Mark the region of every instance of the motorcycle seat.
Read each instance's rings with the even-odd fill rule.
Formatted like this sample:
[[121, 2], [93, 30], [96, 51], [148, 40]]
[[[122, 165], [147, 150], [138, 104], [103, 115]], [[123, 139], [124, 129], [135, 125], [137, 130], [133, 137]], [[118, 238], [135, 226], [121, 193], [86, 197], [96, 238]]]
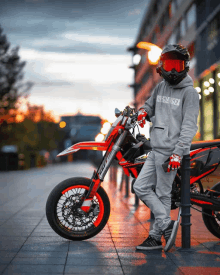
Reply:
[[216, 139], [214, 140], [202, 141], [192, 142], [190, 149], [191, 150], [200, 149], [198, 148], [213, 147], [218, 146], [219, 148], [220, 144], [220, 139]]

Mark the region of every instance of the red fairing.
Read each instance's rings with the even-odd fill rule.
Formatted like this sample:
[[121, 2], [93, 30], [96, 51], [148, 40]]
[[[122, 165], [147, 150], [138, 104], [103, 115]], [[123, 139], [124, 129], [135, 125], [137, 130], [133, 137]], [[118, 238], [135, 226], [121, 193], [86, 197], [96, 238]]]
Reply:
[[74, 153], [80, 150], [93, 150], [102, 151], [106, 151], [110, 143], [114, 137], [116, 135], [117, 135], [119, 129], [124, 129], [124, 127], [122, 126], [116, 126], [108, 138], [107, 141], [100, 142], [90, 141], [77, 143], [71, 146], [63, 151], [57, 155], [58, 157]]
[[77, 143], [71, 146], [60, 153], [56, 156], [62, 156], [74, 153], [80, 150], [93, 150], [102, 151], [106, 151], [109, 143], [107, 142], [98, 142], [92, 141], [90, 142], [85, 142]]
[[130, 176], [129, 170], [130, 168], [130, 170], [133, 174], [137, 179], [138, 175], [136, 168], [132, 168], [132, 166], [136, 165], [135, 166], [138, 164], [131, 164], [125, 160], [122, 156], [121, 152], [119, 152], [121, 151], [117, 152], [116, 157], [119, 161], [119, 166], [120, 164], [123, 168], [124, 172], [127, 176]]
[[190, 157], [192, 158], [194, 155], [199, 153], [202, 152], [209, 150], [211, 149], [209, 148], [200, 148], [195, 150], [194, 150], [190, 152]]

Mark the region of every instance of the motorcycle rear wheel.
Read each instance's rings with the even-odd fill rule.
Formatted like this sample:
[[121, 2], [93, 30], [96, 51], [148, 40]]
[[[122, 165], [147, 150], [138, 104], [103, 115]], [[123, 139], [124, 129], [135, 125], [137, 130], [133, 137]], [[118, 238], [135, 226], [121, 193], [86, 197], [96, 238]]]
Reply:
[[[212, 234], [218, 238], [220, 238], [220, 211], [214, 211], [210, 209], [203, 208], [202, 211], [204, 212], [202, 215], [204, 223], [207, 228]], [[220, 182], [216, 183], [211, 189], [216, 191], [219, 192], [220, 192]], [[209, 216], [204, 213], [206, 213], [213, 216], [211, 217]]]
[[79, 240], [83, 240], [88, 239], [96, 235], [103, 229], [107, 222], [109, 218], [110, 212], [110, 204], [109, 199], [104, 189], [100, 186], [97, 192], [93, 199], [92, 204], [91, 211], [88, 213], [79, 213], [81, 199], [83, 198], [88, 191], [90, 186], [91, 180], [87, 178], [70, 178], [58, 184], [51, 192], [47, 200], [46, 207], [46, 213], [47, 219], [52, 229], [60, 236], [73, 241]]

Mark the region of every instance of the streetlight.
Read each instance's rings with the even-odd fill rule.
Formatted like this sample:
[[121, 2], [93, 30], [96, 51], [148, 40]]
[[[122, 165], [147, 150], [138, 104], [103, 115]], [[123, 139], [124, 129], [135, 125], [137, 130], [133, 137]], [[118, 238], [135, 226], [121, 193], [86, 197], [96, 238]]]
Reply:
[[60, 129], [61, 128], [65, 128], [66, 126], [66, 122], [65, 121], [61, 121], [59, 124]]
[[140, 41], [142, 42], [140, 42], [135, 46], [140, 49], [144, 49], [148, 51], [148, 60], [151, 65], [157, 65], [158, 62], [162, 51], [162, 49], [158, 46], [149, 42]]

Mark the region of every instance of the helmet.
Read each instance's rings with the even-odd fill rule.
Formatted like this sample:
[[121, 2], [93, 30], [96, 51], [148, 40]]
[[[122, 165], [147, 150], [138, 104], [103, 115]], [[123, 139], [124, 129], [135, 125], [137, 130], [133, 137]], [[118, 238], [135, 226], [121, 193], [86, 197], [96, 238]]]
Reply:
[[175, 85], [181, 82], [186, 76], [188, 71], [189, 71], [190, 57], [188, 50], [184, 47], [185, 46], [175, 44], [173, 45], [166, 45], [163, 50], [161, 54], [157, 69], [156, 70], [167, 82], [173, 85]]

